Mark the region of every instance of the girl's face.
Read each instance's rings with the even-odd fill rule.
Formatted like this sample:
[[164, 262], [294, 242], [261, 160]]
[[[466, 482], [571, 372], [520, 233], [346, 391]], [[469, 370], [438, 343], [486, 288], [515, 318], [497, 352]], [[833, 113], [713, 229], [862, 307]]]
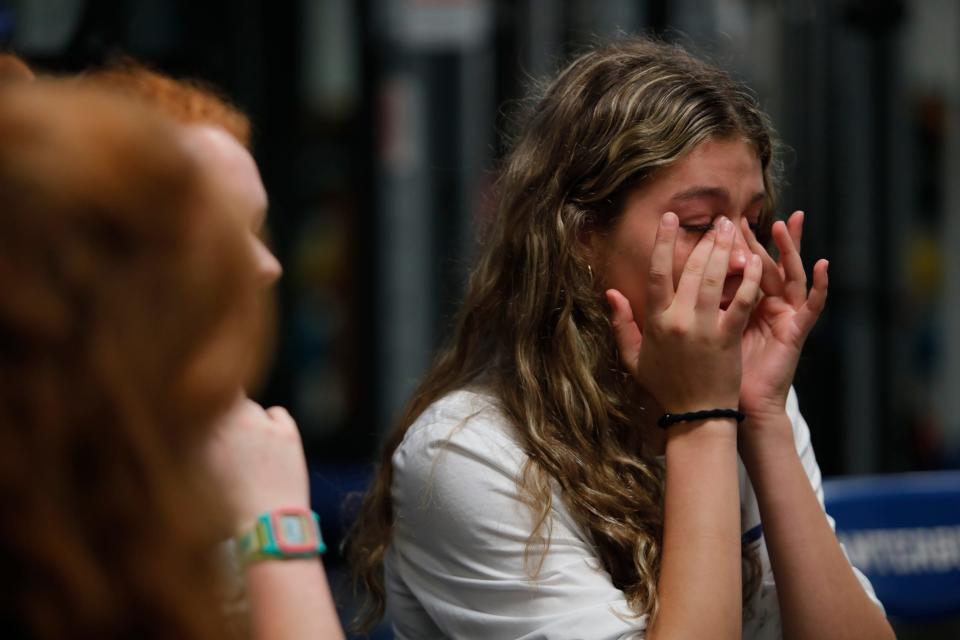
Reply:
[[642, 327], [645, 308], [646, 282], [650, 267], [650, 258], [660, 218], [665, 212], [672, 211], [679, 217], [680, 226], [674, 258], [673, 274], [675, 287], [690, 253], [699, 240], [722, 215], [734, 222], [736, 235], [720, 307], [726, 308], [738, 289], [750, 253], [740, 228], [740, 219], [745, 217], [753, 227], [757, 223], [764, 205], [765, 193], [761, 163], [752, 146], [738, 137], [704, 141], [684, 158], [658, 172], [651, 180], [628, 195], [622, 213], [614, 222], [609, 232], [595, 236], [591, 244], [594, 261], [593, 268], [598, 271], [603, 289], [616, 288], [630, 301], [637, 324]]
[[248, 151], [232, 136], [223, 129], [212, 125], [193, 125], [186, 128], [187, 139], [207, 173], [219, 202], [239, 217], [241, 224], [248, 229], [248, 236], [260, 283], [265, 287], [273, 284], [280, 277], [282, 270], [280, 264], [265, 244], [262, 236], [268, 205], [266, 192], [254, 159]]
[[[264, 241], [263, 227], [267, 213], [268, 203], [265, 189], [253, 157], [235, 138], [222, 128], [210, 125], [191, 125], [185, 127], [185, 142], [206, 175], [209, 192], [206, 196], [226, 213], [235, 217], [245, 231], [259, 287], [258, 308], [245, 317], [243, 313], [233, 314], [210, 348], [211, 354], [223, 353], [232, 355], [236, 361], [238, 335], [246, 339], [239, 351], [248, 356], [242, 372], [246, 387], [257, 386], [273, 342], [274, 308], [269, 299], [269, 289], [281, 275], [281, 266]], [[256, 317], [258, 323], [252, 338], [247, 321], [251, 317]], [[235, 374], [235, 371], [224, 371], [222, 375]]]

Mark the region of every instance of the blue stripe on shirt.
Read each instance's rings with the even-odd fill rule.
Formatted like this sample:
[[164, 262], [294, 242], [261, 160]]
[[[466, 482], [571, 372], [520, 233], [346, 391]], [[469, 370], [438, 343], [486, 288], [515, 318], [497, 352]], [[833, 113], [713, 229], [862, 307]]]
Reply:
[[763, 532], [762, 528], [762, 524], [759, 524], [754, 527], [743, 533], [741, 538], [742, 544], [749, 544], [758, 540], [762, 537]]

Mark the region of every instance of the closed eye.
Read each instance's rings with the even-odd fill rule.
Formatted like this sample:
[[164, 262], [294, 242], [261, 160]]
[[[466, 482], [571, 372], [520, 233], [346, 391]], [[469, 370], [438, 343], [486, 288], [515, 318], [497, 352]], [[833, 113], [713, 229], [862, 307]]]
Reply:
[[[694, 233], [703, 234], [715, 228], [714, 225], [711, 221], [710, 223], [700, 224], [692, 225], [694, 224], [689, 224], [681, 225], [681, 228], [690, 233]], [[748, 225], [751, 230], [755, 232], [759, 229], [759, 222], [748, 221]]]
[[680, 226], [686, 231], [692, 233], [696, 233], [703, 234], [713, 229], [714, 225], [711, 221], [710, 223], [693, 225], [687, 224]]

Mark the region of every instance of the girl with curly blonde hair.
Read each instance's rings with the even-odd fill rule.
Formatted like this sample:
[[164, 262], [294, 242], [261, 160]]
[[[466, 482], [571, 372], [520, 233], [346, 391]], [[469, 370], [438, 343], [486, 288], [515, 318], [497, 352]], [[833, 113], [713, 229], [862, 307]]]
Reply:
[[[727, 75], [674, 46], [637, 38], [580, 55], [552, 81], [525, 121], [499, 179], [498, 209], [481, 249], [450, 342], [434, 362], [388, 442], [353, 535], [352, 551], [359, 583], [367, 592], [366, 624], [388, 614], [398, 638], [776, 638], [887, 638], [893, 636], [867, 580], [848, 564], [823, 511], [819, 472], [791, 383], [801, 348], [826, 301], [827, 262], [816, 263], [809, 292], [799, 253], [803, 213], [774, 223], [778, 167], [774, 131], [750, 91]], [[781, 255], [775, 262], [763, 247], [771, 237]]]

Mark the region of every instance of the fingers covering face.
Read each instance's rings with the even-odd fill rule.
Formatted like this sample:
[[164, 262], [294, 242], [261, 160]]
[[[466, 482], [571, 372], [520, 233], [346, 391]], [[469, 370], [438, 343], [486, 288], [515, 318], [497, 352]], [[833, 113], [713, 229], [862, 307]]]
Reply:
[[760, 256], [752, 253], [747, 261], [747, 265], [744, 271], [741, 284], [734, 298], [731, 302], [723, 316], [722, 323], [729, 332], [739, 334], [744, 330], [759, 296], [761, 275], [763, 267]]
[[675, 301], [682, 309], [693, 309], [696, 305], [700, 295], [701, 285], [718, 235], [715, 230], [709, 230], [700, 240], [688, 257], [679, 280], [676, 291]]
[[797, 312], [797, 325], [804, 336], [809, 334], [819, 317], [826, 303], [828, 284], [828, 268], [829, 264], [827, 260], [821, 259], [814, 265], [813, 274], [813, 285], [805, 302]]
[[785, 223], [779, 221], [773, 225], [773, 238], [780, 252], [780, 262], [784, 276], [784, 296], [788, 303], [797, 308], [807, 299], [807, 280], [800, 255], [790, 231]]
[[799, 210], [792, 213], [787, 221], [787, 225], [790, 236], [798, 253], [800, 252], [805, 216], [804, 212]]
[[650, 272], [648, 276], [647, 287], [648, 308], [650, 312], [657, 312], [662, 311], [669, 307], [674, 297], [673, 276], [673, 263], [675, 247], [679, 224], [678, 216], [671, 212], [667, 212], [662, 216], [651, 256]]
[[638, 357], [642, 336], [634, 317], [629, 301], [621, 292], [615, 289], [608, 289], [606, 293], [606, 298], [611, 310], [611, 323], [621, 359], [628, 369], [634, 367]]
[[734, 225], [727, 217], [720, 217], [717, 222], [715, 242], [706, 266], [700, 288], [697, 304], [701, 309], [712, 310], [717, 309], [720, 303], [729, 265], [734, 236]]
[[783, 288], [784, 284], [783, 277], [777, 264], [757, 239], [747, 220], [742, 217], [741, 222], [742, 233], [752, 253], [760, 256], [762, 265], [762, 273], [760, 285], [762, 290], [766, 295], [779, 296], [783, 294]]

